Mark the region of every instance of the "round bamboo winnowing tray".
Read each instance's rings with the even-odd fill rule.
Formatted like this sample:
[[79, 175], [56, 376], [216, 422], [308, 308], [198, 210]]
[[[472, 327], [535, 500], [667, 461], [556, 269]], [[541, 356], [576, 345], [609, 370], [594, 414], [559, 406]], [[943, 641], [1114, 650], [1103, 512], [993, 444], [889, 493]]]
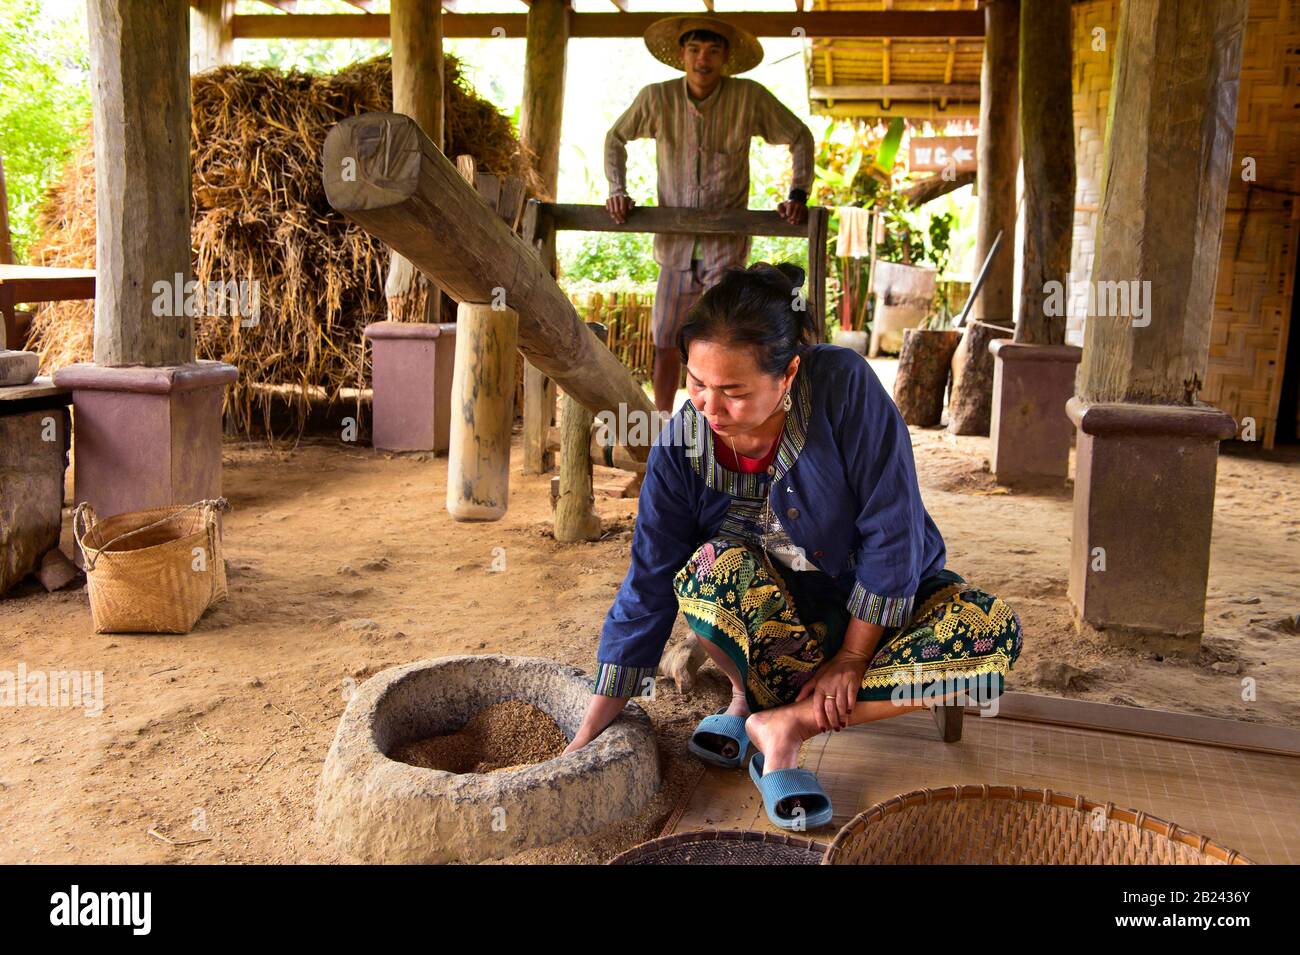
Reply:
[[1081, 796], [1015, 786], [968, 785], [916, 790], [879, 803], [853, 818], [835, 837], [822, 863], [831, 865], [910, 864], [1251, 864], [1245, 857], [1178, 826], [1145, 813], [1091, 801]]
[[757, 831], [733, 830], [701, 830], [657, 838], [626, 851], [609, 861], [610, 865], [815, 865], [821, 863], [827, 848], [826, 844], [789, 836]]

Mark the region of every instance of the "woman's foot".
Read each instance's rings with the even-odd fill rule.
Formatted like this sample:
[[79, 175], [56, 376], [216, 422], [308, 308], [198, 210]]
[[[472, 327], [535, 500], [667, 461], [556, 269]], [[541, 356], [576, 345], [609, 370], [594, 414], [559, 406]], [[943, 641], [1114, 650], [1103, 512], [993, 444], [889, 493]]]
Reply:
[[[797, 768], [800, 748], [803, 742], [818, 733], [817, 727], [806, 702], [786, 705], [752, 714], [746, 721], [746, 731], [753, 745], [763, 753], [763, 775], [779, 770]], [[794, 811], [803, 806], [798, 797], [778, 802], [776, 811], [782, 815], [793, 815]]]
[[[738, 755], [739, 745], [734, 739], [716, 734], [704, 732], [696, 734], [695, 741], [700, 747], [716, 753], [727, 759], [733, 759]], [[743, 692], [737, 693], [733, 690], [732, 698], [725, 715], [737, 716], [743, 718], [749, 717], [751, 712], [748, 706], [746, 698]]]

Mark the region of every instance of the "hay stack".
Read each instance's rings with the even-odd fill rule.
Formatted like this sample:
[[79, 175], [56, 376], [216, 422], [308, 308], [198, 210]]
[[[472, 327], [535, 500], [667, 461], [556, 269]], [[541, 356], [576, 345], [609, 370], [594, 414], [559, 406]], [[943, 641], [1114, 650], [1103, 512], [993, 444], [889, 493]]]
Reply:
[[[192, 80], [192, 145], [194, 278], [202, 284], [246, 280], [260, 283], [260, 322], [243, 328], [237, 316], [196, 317], [196, 344], [199, 357], [224, 360], [240, 368], [240, 380], [226, 395], [228, 424], [246, 433], [258, 418], [268, 431], [274, 390], [293, 389], [298, 429], [305, 423], [311, 395], [337, 400], [341, 389], [359, 384], [363, 326], [386, 317], [383, 290], [389, 255], [385, 246], [329, 208], [323, 190], [319, 156], [326, 132], [339, 120], [358, 113], [391, 110], [391, 65], [387, 57], [360, 63], [331, 76], [234, 66], [207, 71]], [[467, 87], [454, 57], [445, 57], [447, 155], [472, 154], [482, 172], [523, 175], [533, 195], [540, 195], [540, 181], [514, 136], [509, 119]], [[41, 236], [28, 255], [32, 264], [93, 268], [95, 247], [94, 160], [89, 136], [47, 197], [39, 221]], [[90, 302], [69, 302], [43, 306], [34, 321], [29, 346], [40, 353], [44, 373], [74, 362], [92, 360], [93, 310]]]

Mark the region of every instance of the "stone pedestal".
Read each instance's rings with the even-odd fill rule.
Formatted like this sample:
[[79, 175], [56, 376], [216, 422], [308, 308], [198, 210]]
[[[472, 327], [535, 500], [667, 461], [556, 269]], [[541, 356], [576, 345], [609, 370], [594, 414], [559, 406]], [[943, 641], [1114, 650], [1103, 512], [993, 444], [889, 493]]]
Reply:
[[74, 485], [76, 502], [88, 501], [101, 518], [128, 511], [220, 497], [223, 388], [237, 379], [237, 368], [220, 362], [201, 361], [182, 365], [106, 367], [89, 364], [74, 364], [54, 373], [55, 384], [73, 391], [74, 421]]
[[29, 574], [38, 569], [45, 554], [58, 547], [61, 529], [64, 482], [69, 435], [67, 408], [53, 407], [0, 414], [0, 594], [4, 593]]
[[448, 451], [449, 443], [451, 391], [454, 365], [456, 323], [437, 324], [380, 322], [368, 325], [364, 332], [372, 347], [371, 378], [373, 391], [372, 440], [374, 448], [395, 451]]
[[1087, 405], [1071, 397], [1066, 411], [1078, 430], [1069, 595], [1076, 617], [1129, 645], [1135, 644], [1166, 653], [1194, 654], [1203, 629], [1217, 463], [1218, 443], [1235, 434], [1235, 421], [1226, 413], [1208, 406], [1172, 406], [1108, 403]]
[[1073, 396], [1075, 373], [1083, 351], [1075, 346], [1022, 344], [999, 338], [988, 345], [994, 360], [993, 397], [991, 424], [991, 469], [999, 484], [1024, 486], [1062, 483], [1068, 475], [1069, 450], [1074, 428], [1066, 413], [1066, 402]]

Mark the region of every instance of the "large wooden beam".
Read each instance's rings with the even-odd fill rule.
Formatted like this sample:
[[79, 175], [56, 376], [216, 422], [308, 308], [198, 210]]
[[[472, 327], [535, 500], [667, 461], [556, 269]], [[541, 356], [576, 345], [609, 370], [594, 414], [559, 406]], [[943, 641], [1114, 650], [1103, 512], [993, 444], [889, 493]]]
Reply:
[[558, 231], [639, 232], [710, 235], [791, 236], [807, 236], [808, 226], [789, 224], [774, 211], [735, 209], [709, 209], [650, 206], [634, 207], [622, 223], [616, 223], [602, 205], [544, 204], [542, 208]]
[[1067, 321], [1065, 303], [1070, 263], [1075, 192], [1074, 131], [1072, 105], [1072, 45], [1070, 0], [1034, 0], [1021, 4], [1019, 104], [1024, 175], [1024, 200], [1025, 220], [1019, 312], [1014, 339], [1021, 343], [1064, 345]]
[[[645, 415], [648, 423], [657, 419], [651, 402], [623, 365], [587, 329], [536, 253], [489, 207], [410, 118], [394, 114], [370, 114], [343, 119], [327, 136], [323, 150], [324, 185], [330, 204], [409, 259], [457, 302], [500, 304], [519, 313], [519, 348], [534, 365], [595, 414]], [[641, 459], [648, 455], [649, 444], [629, 449]]]
[[978, 101], [980, 92], [978, 83], [890, 83], [886, 84], [849, 84], [817, 85], [809, 87], [809, 100], [931, 100], [951, 98], [957, 100]]
[[[434, 0], [392, 0], [390, 17], [392, 57], [393, 111], [411, 117], [439, 149], [444, 144], [444, 98], [441, 6]], [[408, 260], [395, 252], [390, 259], [385, 291], [390, 321], [439, 322], [441, 309], [439, 294]]]
[[886, 108], [878, 101], [854, 101], [844, 102], [827, 100], [825, 106], [814, 103], [813, 114], [841, 118], [862, 118], [877, 119], [900, 118], [915, 120], [927, 119], [937, 121], [944, 121], [952, 119], [976, 119], [979, 115], [979, 103], [958, 101], [950, 103], [945, 107], [933, 102], [893, 102]]
[[1188, 405], [1205, 377], [1224, 214], [1232, 161], [1244, 0], [1183, 4], [1162, 0], [1138, 0], [1124, 4], [1107, 141], [1105, 187], [1097, 230], [1093, 279], [1094, 301], [1085, 326], [1085, 351], [1078, 382], [1080, 398], [1087, 402], [1130, 401]]
[[571, 11], [567, 0], [532, 0], [527, 16], [525, 71], [520, 127], [522, 144], [535, 158], [536, 168], [547, 194], [542, 198], [553, 200], [557, 197], [560, 138], [562, 123], [569, 18]]
[[[88, 4], [96, 175], [96, 213], [97, 219], [94, 360], [100, 366], [184, 364], [194, 360], [193, 321], [176, 303], [183, 300], [191, 272], [190, 235], [190, 129], [189, 26], [187, 6], [177, 3], [140, 3], [135, 0], [93, 0]], [[160, 297], [155, 283], [163, 283], [167, 291]]]
[[[816, 11], [799, 13], [791, 12], [718, 13], [713, 16], [762, 37], [863, 37], [882, 38], [937, 37], [978, 38], [984, 35], [984, 19], [979, 11]], [[234, 17], [235, 38], [263, 39], [280, 38], [363, 38], [384, 39], [390, 35], [388, 17], [382, 14], [333, 14], [283, 16], [271, 14], [253, 14]], [[571, 13], [569, 36], [577, 38], [639, 38], [652, 23], [666, 16], [681, 15], [681, 11], [624, 13]], [[517, 38], [525, 35], [527, 14], [472, 14], [446, 13], [443, 18], [443, 36], [449, 38], [492, 38], [497, 27], [505, 31], [504, 36]]]

